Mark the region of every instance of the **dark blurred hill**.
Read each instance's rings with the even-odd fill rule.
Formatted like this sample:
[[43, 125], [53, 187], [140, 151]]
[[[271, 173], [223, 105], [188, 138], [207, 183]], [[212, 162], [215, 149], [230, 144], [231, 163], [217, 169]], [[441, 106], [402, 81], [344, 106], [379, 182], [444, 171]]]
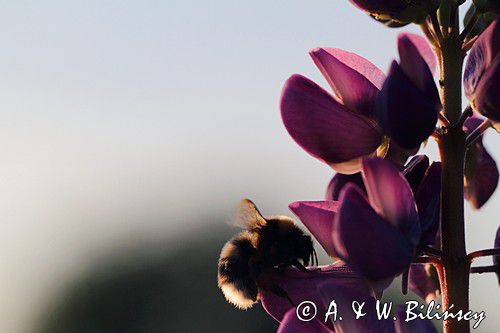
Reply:
[[93, 269], [63, 292], [43, 316], [43, 320], [36, 333], [120, 333], [193, 332], [273, 332], [277, 326], [276, 322], [266, 314], [260, 305], [249, 311], [239, 311], [225, 301], [216, 284], [216, 265], [220, 249], [235, 231], [213, 226], [209, 229], [196, 232], [193, 238], [176, 239], [177, 246], [161, 244], [156, 245], [134, 246], [134, 250], [128, 250], [105, 259]]

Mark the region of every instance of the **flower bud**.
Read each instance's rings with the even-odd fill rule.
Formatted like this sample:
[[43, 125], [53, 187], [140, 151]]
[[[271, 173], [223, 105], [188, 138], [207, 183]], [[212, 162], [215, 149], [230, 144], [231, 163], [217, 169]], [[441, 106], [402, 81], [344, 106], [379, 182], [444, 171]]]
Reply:
[[439, 6], [439, 0], [417, 0], [413, 1], [401, 0], [350, 0], [355, 6], [368, 13], [377, 20], [382, 22], [393, 21], [401, 23], [408, 23], [412, 22], [417, 23], [424, 21], [428, 14], [436, 10]]
[[[479, 35], [497, 18], [497, 14], [489, 12], [481, 15], [477, 18], [477, 21], [472, 30], [469, 34], [470, 37], [475, 37], [473, 36]], [[476, 12], [476, 9], [474, 5], [471, 5], [465, 15], [464, 20], [464, 26], [467, 26], [474, 16]]]
[[473, 0], [474, 4], [479, 12], [484, 13], [491, 12], [496, 13], [500, 13], [500, 0]]
[[[496, 162], [488, 152], [483, 145], [482, 138], [479, 138], [468, 148], [465, 159], [464, 180], [464, 196], [469, 202], [474, 209], [480, 209], [491, 197], [497, 188], [499, 179], [499, 172]], [[466, 134], [470, 134], [483, 123], [483, 119], [472, 117], [465, 121], [464, 128]]]

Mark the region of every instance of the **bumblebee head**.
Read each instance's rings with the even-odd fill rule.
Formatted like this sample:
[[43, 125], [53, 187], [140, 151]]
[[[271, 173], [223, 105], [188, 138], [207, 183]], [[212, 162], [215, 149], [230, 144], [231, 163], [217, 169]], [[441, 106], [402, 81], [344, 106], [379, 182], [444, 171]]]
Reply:
[[282, 217], [281, 217], [268, 220], [268, 226], [274, 230], [274, 236], [268, 238], [272, 240], [271, 255], [281, 262], [285, 262], [297, 259], [303, 262], [307, 267], [312, 261], [314, 250], [313, 243], [311, 237], [303, 232], [295, 223], [292, 219]]
[[310, 236], [305, 234], [301, 231], [295, 235], [295, 239], [293, 249], [295, 254], [294, 256], [299, 259], [303, 262], [305, 266], [308, 266], [313, 260], [314, 249], [313, 242]]

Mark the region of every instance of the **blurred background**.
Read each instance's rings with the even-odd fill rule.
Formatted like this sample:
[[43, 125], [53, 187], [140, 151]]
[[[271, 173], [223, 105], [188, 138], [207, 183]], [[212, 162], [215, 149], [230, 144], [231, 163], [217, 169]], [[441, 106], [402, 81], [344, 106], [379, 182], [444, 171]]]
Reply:
[[[306, 53], [315, 46], [333, 46], [353, 51], [369, 59], [385, 71], [396, 54], [396, 34], [401, 30], [389, 30], [353, 7], [347, 0], [201, 1], [188, 0], [26, 1], [0, 1], [0, 97], [2, 112], [0, 124], [0, 221], [0, 332], [269, 332], [277, 326], [259, 307], [244, 313], [226, 304], [216, 285], [216, 262], [221, 247], [237, 230], [228, 225], [237, 203], [246, 196], [254, 200], [265, 214], [289, 214], [286, 207], [292, 201], [321, 199], [333, 171], [303, 152], [288, 136], [281, 123], [277, 105], [283, 83], [292, 73], [301, 73], [327, 86]], [[471, 308], [486, 311], [487, 318], [477, 331], [498, 332], [500, 299], [496, 276], [474, 275], [471, 282]], [[497, 193], [480, 213], [467, 210], [468, 250], [491, 247], [498, 224], [500, 197]], [[490, 132], [485, 141], [493, 156], [500, 158], [500, 137]], [[436, 146], [432, 141], [425, 151], [436, 158]], [[414, 26], [402, 30], [419, 32]]]

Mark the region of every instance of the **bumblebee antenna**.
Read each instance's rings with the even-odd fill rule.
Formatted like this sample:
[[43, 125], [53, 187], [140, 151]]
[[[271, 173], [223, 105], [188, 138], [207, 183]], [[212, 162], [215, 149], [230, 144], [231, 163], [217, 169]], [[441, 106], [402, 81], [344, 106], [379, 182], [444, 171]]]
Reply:
[[320, 268], [310, 269], [307, 268], [297, 260], [293, 260], [291, 263], [291, 265], [295, 267], [300, 271], [305, 273], [309, 273], [318, 271], [322, 270]]

